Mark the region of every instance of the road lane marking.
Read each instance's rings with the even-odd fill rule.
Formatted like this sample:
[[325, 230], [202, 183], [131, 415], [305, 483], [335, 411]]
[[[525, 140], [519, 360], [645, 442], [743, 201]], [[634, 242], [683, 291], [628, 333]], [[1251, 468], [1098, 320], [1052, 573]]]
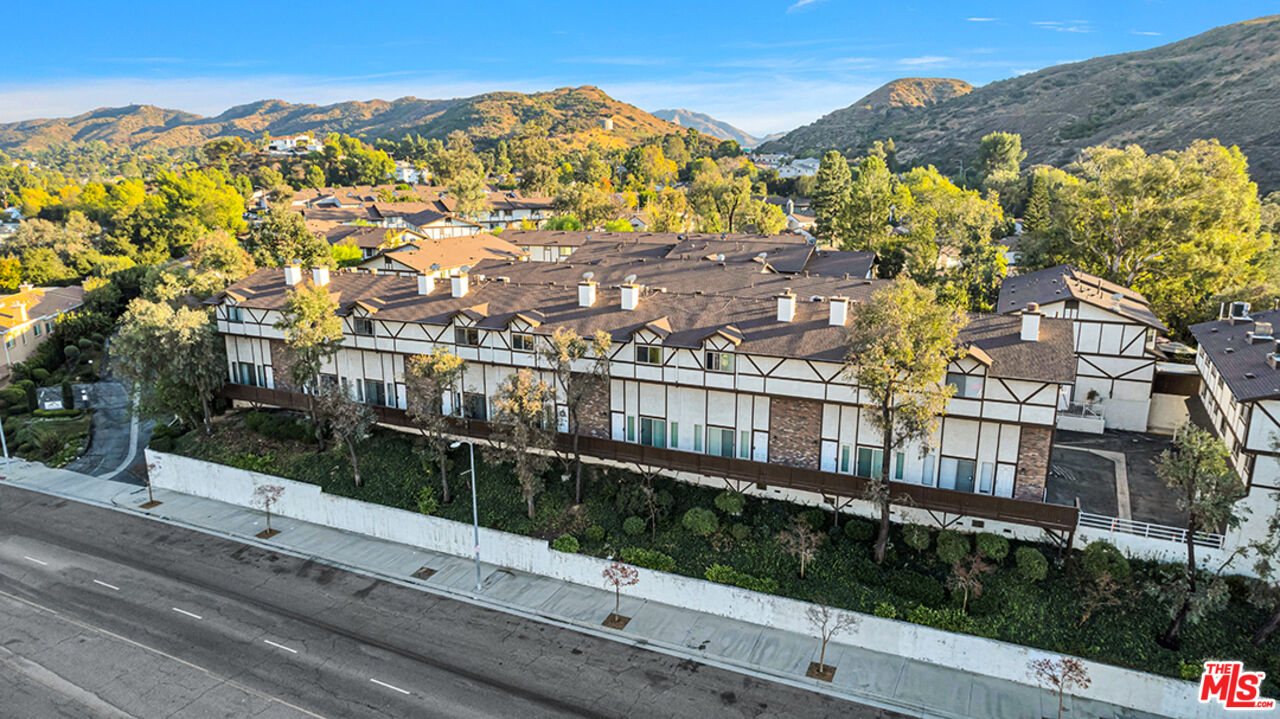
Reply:
[[115, 591], [120, 591], [119, 587], [106, 583], [96, 579], [92, 581], [97, 584], [108, 588]]
[[410, 695], [411, 692], [381, 681], [375, 678], [371, 678], [370, 681], [381, 686], [385, 687], [406, 695]]
[[177, 612], [184, 615], [191, 617], [198, 620], [202, 620], [202, 617], [188, 611], [176, 607], [172, 607], [173, 611]]
[[291, 648], [267, 639], [262, 640], [268, 644], [275, 647], [289, 652], [294, 654], [298, 654], [297, 650]]
[[24, 559], [32, 562], [42, 566], [48, 566], [48, 563], [44, 561], [28, 556], [24, 555]]

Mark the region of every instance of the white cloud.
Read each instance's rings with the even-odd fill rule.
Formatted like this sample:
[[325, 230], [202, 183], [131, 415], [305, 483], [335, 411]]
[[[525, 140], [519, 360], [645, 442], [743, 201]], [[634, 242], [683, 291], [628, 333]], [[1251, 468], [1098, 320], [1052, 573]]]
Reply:
[[984, 17], [970, 17], [965, 19], [969, 22], [994, 22], [998, 20], [998, 18]]
[[950, 62], [952, 58], [943, 56], [927, 55], [918, 57], [904, 58], [898, 60], [899, 64], [911, 66], [934, 65]]
[[824, 1], [826, 0], [798, 0], [788, 7], [786, 12], [790, 13]]
[[1135, 35], [1148, 36], [1160, 36], [1163, 34], [1159, 32], [1149, 31], [1145, 31], [1131, 30], [1131, 34]]
[[1030, 24], [1046, 30], [1051, 30], [1059, 32], [1076, 33], [1092, 33], [1093, 29], [1087, 20], [1072, 20], [1070, 21], [1032, 21]]

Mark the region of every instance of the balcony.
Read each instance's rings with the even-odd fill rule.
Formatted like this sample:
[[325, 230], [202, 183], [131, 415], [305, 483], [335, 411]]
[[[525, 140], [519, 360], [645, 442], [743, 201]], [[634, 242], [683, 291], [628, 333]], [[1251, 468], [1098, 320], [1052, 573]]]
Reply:
[[1103, 434], [1105, 427], [1105, 421], [1100, 408], [1090, 403], [1077, 403], [1073, 402], [1065, 410], [1059, 410], [1057, 418], [1057, 428], [1065, 430], [1096, 434]]

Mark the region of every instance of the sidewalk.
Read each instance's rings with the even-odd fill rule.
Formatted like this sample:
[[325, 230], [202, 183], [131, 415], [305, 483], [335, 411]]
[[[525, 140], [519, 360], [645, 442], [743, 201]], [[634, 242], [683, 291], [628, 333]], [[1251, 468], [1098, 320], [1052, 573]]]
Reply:
[[[477, 593], [474, 561], [280, 517], [272, 517], [272, 527], [282, 532], [266, 542], [253, 537], [266, 527], [262, 512], [164, 490], [155, 490], [155, 499], [163, 503], [148, 512], [137, 508], [148, 497], [145, 488], [15, 460], [6, 480], [15, 486], [124, 510], [259, 545], [318, 559], [345, 568], [503, 611], [550, 621], [589, 633], [757, 676], [923, 717], [978, 717], [1022, 719], [1056, 715], [1057, 702], [1049, 692], [1018, 682], [980, 676], [964, 670], [921, 662], [834, 641], [828, 645], [826, 664], [838, 667], [832, 684], [804, 677], [808, 663], [818, 659], [817, 638], [627, 597], [623, 591], [621, 613], [632, 618], [624, 631], [607, 630], [600, 624], [613, 608], [613, 591], [557, 581], [482, 563], [483, 588]], [[1146, 719], [1154, 715], [1086, 700], [1067, 701], [1069, 718]], [[424, 581], [413, 576], [423, 568], [435, 571]]]

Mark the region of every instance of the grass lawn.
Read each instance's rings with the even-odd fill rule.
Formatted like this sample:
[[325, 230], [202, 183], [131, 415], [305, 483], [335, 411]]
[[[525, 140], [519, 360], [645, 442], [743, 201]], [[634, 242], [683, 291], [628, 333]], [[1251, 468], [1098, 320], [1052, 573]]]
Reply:
[[[1072, 560], [1059, 564], [1055, 547], [1012, 542], [1007, 555], [982, 580], [980, 594], [971, 593], [964, 610], [962, 592], [945, 589], [953, 566], [937, 557], [937, 531], [924, 551], [913, 550], [895, 525], [889, 556], [881, 567], [872, 558], [873, 525], [868, 521], [843, 517], [841, 529], [832, 528], [833, 513], [788, 503], [747, 497], [737, 516], [716, 505], [719, 491], [658, 477], [651, 483], [659, 508], [657, 526], [630, 517], [647, 517], [642, 478], [637, 474], [587, 465], [583, 505], [573, 505], [573, 481], [561, 478], [569, 471], [558, 461], [549, 471], [532, 520], [527, 517], [517, 481], [507, 467], [487, 461], [486, 452], [477, 451], [480, 522], [488, 527], [550, 540], [567, 533], [577, 538], [582, 553], [603, 557], [628, 556], [634, 563], [655, 567], [667, 564], [675, 573], [726, 582], [783, 595], [1088, 658], [1175, 677], [1198, 678], [1204, 659], [1232, 659], [1268, 673], [1263, 694], [1274, 697], [1280, 687], [1280, 638], [1272, 637], [1260, 648], [1247, 641], [1266, 614], [1246, 601], [1251, 587], [1244, 578], [1230, 577], [1230, 606], [1183, 630], [1181, 650], [1171, 652], [1155, 642], [1170, 621], [1165, 606], [1142, 590], [1159, 565], [1131, 559], [1132, 575], [1114, 591], [1121, 601], [1095, 609], [1085, 621], [1091, 581], [1075, 554]], [[355, 488], [345, 447], [318, 454], [314, 442], [268, 436], [245, 427], [245, 412], [221, 417], [211, 438], [198, 431], [175, 438], [162, 434], [152, 443], [154, 448], [320, 485], [328, 493], [418, 512], [420, 493], [429, 486], [438, 500], [443, 496], [437, 464], [415, 452], [415, 436], [379, 428], [358, 450], [364, 486]], [[822, 544], [800, 578], [800, 560], [784, 551], [778, 539], [797, 515], [822, 536]], [[1050, 560], [1047, 576], [1039, 581], [1025, 580], [1016, 567], [1015, 553], [1021, 546], [1032, 546]], [[452, 502], [439, 504], [437, 515], [462, 522], [471, 522], [470, 488], [454, 480]], [[704, 536], [686, 529], [683, 517], [693, 507], [713, 512], [715, 528]], [[456, 477], [466, 466], [466, 446], [454, 451], [451, 474]], [[268, 417], [260, 423], [275, 427], [282, 419]], [[298, 426], [283, 414], [286, 429]]]

